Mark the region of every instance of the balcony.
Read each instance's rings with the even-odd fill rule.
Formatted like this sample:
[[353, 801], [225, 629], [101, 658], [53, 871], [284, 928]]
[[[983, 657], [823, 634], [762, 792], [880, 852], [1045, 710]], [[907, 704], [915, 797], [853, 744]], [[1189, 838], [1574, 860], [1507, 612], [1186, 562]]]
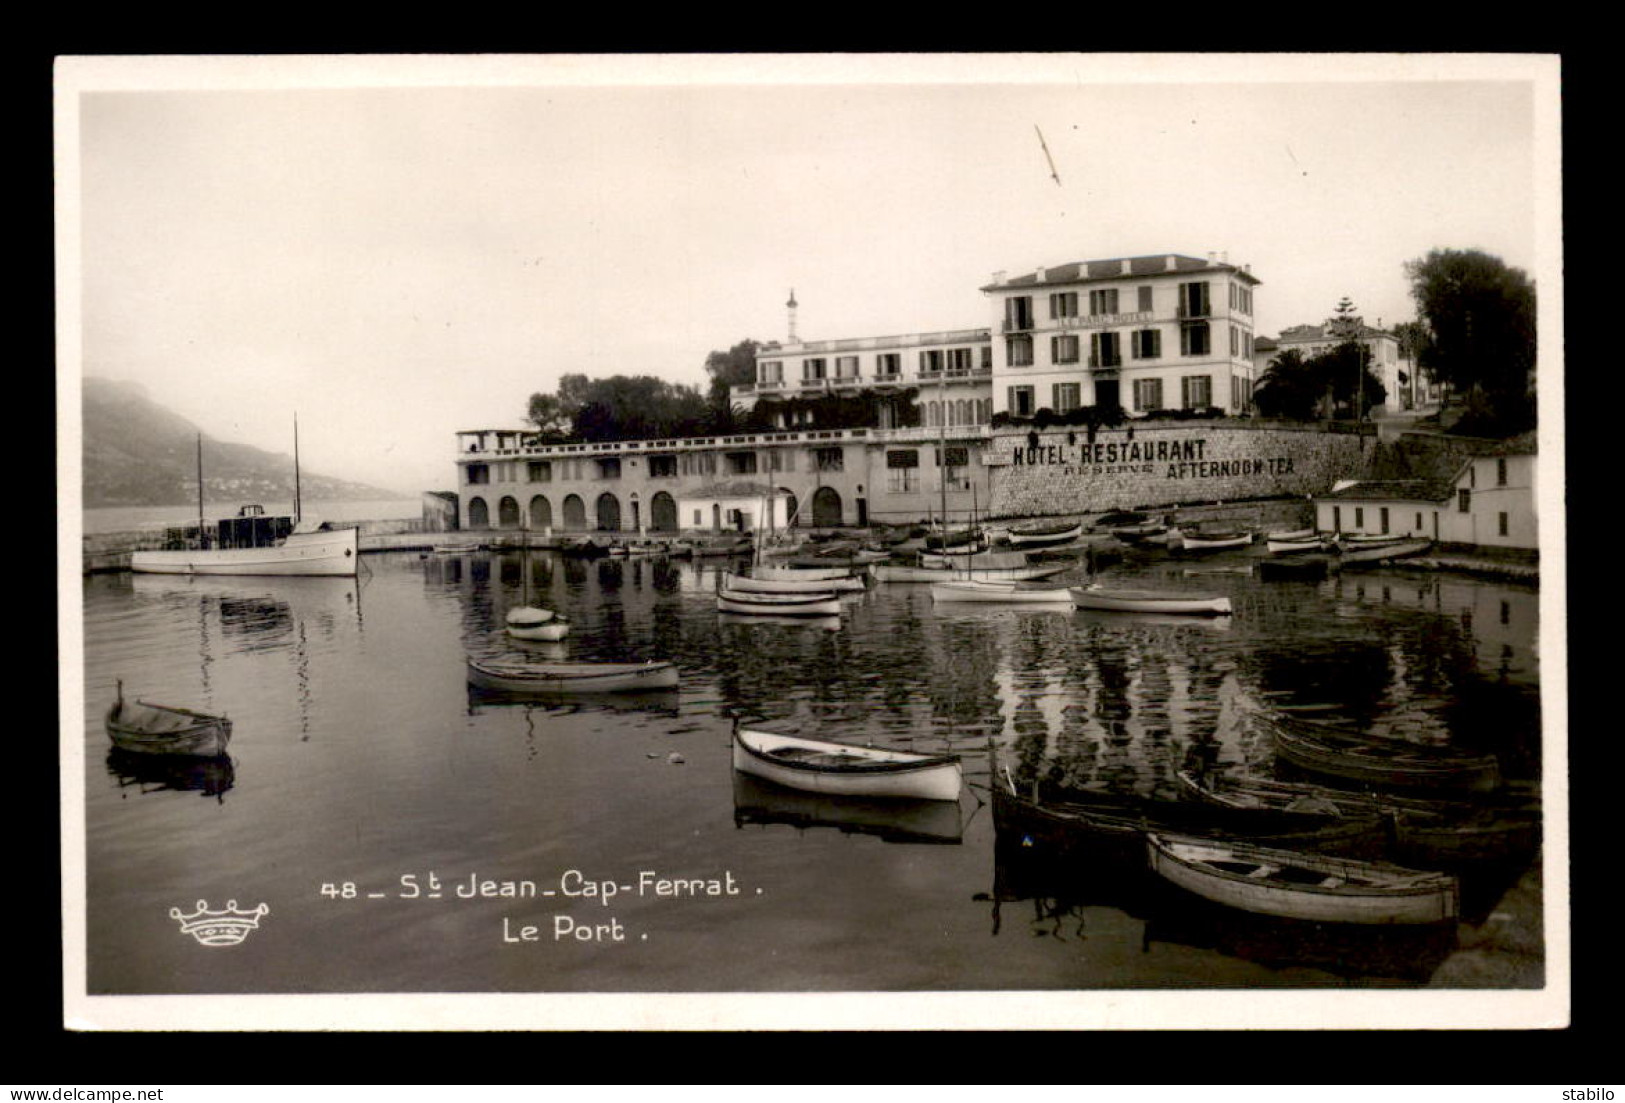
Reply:
[[1001, 325], [1001, 333], [1006, 334], [1029, 332], [1035, 328], [1034, 321], [1030, 316], [1025, 318], [1005, 319]]

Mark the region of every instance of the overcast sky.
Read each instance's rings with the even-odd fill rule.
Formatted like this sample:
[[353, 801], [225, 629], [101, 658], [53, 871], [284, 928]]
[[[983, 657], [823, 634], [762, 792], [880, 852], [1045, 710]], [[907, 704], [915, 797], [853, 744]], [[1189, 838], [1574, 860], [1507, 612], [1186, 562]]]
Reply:
[[1556, 60], [1537, 57], [939, 55], [935, 57], [107, 59], [69, 60], [57, 72], [65, 396], [76, 398], [74, 373], [132, 381], [212, 435], [288, 453], [296, 411], [304, 466], [408, 492], [453, 487], [456, 430], [520, 426], [531, 392], [552, 390], [562, 372], [647, 374], [704, 387], [706, 354], [747, 339], [784, 339], [792, 286], [803, 339], [852, 337], [988, 326], [992, 308], [979, 289], [996, 272], [1134, 255], [1222, 253], [1264, 281], [1254, 297], [1258, 334], [1323, 320], [1346, 295], [1372, 324], [1414, 318], [1403, 265], [1436, 247], [1480, 248], [1540, 278], [1556, 265]]

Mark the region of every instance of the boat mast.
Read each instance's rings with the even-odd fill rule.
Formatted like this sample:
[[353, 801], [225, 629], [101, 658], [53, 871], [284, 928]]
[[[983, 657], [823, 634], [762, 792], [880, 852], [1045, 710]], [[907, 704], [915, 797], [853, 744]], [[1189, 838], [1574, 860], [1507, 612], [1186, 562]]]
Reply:
[[198, 510], [199, 524], [199, 547], [204, 549], [207, 545], [204, 515], [204, 492], [202, 454], [202, 437], [200, 432], [197, 439]]
[[945, 434], [947, 407], [946, 393], [946, 373], [943, 369], [943, 376], [939, 382], [939, 391], [941, 395], [939, 406], [939, 444], [937, 453], [941, 499], [941, 517], [943, 540], [943, 552], [947, 551], [948, 529], [947, 521], [946, 448], [946, 438]]
[[294, 472], [295, 476], [294, 497], [294, 518], [296, 527], [302, 519], [300, 491], [300, 479], [298, 441], [297, 415], [295, 411], [294, 418]]

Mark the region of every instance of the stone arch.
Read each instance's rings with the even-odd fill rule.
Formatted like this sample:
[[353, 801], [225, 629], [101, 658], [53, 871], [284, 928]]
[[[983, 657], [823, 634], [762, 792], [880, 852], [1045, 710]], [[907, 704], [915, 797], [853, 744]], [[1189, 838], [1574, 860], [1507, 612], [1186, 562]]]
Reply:
[[587, 527], [584, 501], [577, 495], [572, 493], [566, 496], [562, 503], [562, 509], [563, 527], [569, 531], [582, 531]]
[[619, 501], [614, 495], [606, 491], [598, 497], [595, 508], [597, 529], [608, 531], [621, 531], [621, 509]]
[[519, 506], [515, 498], [511, 496], [504, 496], [499, 500], [498, 513], [498, 527], [504, 529], [517, 529], [519, 525]]
[[481, 497], [471, 497], [467, 505], [467, 521], [469, 529], [483, 529], [489, 527], [489, 509], [486, 502]]
[[843, 521], [841, 496], [831, 487], [826, 486], [818, 488], [812, 499], [812, 508], [813, 512], [812, 523], [814, 527], [832, 527], [841, 525]]
[[678, 512], [675, 500], [669, 492], [659, 491], [650, 500], [650, 531], [661, 532], [676, 532], [679, 528]]
[[544, 530], [551, 527], [553, 523], [552, 509], [551, 504], [545, 496], [539, 494], [532, 497], [528, 507], [529, 521], [529, 528], [536, 530]]

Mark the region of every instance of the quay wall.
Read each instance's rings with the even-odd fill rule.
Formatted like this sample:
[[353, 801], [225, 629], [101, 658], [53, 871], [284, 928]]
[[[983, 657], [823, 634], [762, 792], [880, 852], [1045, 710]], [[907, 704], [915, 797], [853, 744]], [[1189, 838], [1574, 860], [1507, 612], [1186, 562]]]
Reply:
[[990, 517], [999, 518], [1072, 515], [1122, 509], [1179, 509], [1183, 518], [1191, 505], [1257, 499], [1302, 497], [1324, 493], [1339, 480], [1364, 478], [1377, 442], [1373, 434], [1328, 433], [1319, 428], [1214, 422], [1100, 429], [1090, 437], [1082, 428], [994, 432], [983, 460], [989, 469]]

